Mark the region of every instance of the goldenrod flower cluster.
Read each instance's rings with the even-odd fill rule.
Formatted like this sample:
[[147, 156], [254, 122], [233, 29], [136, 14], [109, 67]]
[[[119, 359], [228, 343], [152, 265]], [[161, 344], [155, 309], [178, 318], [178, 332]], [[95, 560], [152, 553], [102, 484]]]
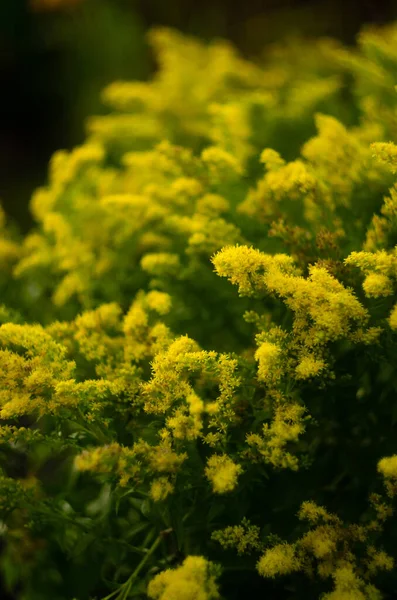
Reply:
[[[86, 139], [74, 150], [56, 152], [50, 163], [48, 183], [33, 194], [31, 206], [36, 226], [23, 239], [0, 212], [0, 526], [6, 542], [0, 556], [0, 568], [10, 588], [20, 586], [23, 600], [147, 597], [159, 600], [236, 600], [253, 593], [266, 598], [348, 600], [392, 598], [396, 589], [394, 504], [397, 495], [396, 420], [397, 243], [396, 120], [397, 25], [363, 31], [354, 50], [328, 40], [294, 41], [268, 49], [263, 59], [251, 64], [225, 41], [206, 44], [161, 27], [149, 35], [159, 68], [150, 82], [114, 82], [102, 92], [110, 113], [89, 119]], [[21, 547], [26, 548], [26, 559], [14, 560]]]
[[177, 598], [181, 600], [214, 600], [220, 598], [215, 580], [216, 572], [216, 567], [207, 561], [204, 557], [198, 556], [188, 556], [180, 567], [163, 571], [154, 578], [150, 583], [148, 589], [148, 597], [157, 600], [172, 600]]
[[208, 461], [205, 472], [207, 477], [210, 481], [212, 483], [213, 491], [220, 494], [231, 491], [237, 486], [237, 478], [242, 470], [241, 466], [234, 463], [228, 456], [222, 455], [212, 455]]

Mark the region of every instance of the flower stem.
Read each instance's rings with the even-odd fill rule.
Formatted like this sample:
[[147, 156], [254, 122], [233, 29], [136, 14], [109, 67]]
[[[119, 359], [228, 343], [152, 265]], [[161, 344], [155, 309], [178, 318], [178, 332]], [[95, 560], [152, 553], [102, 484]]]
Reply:
[[109, 600], [117, 594], [118, 600], [125, 600], [127, 599], [133, 583], [150, 558], [154, 553], [160, 544], [162, 540], [165, 535], [171, 532], [171, 529], [169, 529], [161, 532], [136, 568], [127, 580], [116, 590], [101, 600]]

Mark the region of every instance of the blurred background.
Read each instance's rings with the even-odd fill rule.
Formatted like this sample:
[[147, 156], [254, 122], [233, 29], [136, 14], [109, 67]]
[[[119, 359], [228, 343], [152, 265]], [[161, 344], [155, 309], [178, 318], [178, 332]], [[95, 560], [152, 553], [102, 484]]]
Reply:
[[0, 199], [10, 217], [15, 218], [26, 231], [31, 225], [28, 204], [32, 190], [45, 182], [48, 161], [52, 153], [59, 148], [70, 148], [83, 141], [85, 117], [103, 112], [98, 93], [108, 83], [116, 79], [147, 79], [156, 66], [146, 44], [145, 33], [154, 25], [167, 25], [205, 39], [220, 37], [231, 39], [245, 57], [255, 57], [266, 44], [297, 34], [307, 37], [331, 36], [351, 45], [359, 29], [366, 23], [382, 24], [397, 19], [397, 0], [246, 0], [239, 2], [226, 0], [0, 0]]

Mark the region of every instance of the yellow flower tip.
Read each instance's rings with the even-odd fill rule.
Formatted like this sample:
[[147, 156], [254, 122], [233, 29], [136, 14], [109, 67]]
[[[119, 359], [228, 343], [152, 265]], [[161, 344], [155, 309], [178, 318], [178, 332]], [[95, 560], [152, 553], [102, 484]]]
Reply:
[[161, 315], [164, 315], [170, 312], [172, 305], [172, 300], [170, 295], [166, 293], [155, 290], [148, 292], [146, 298], [146, 302], [149, 308], [154, 311]]
[[394, 561], [393, 557], [389, 556], [386, 552], [377, 550], [373, 546], [369, 552], [370, 558], [368, 566], [370, 571], [374, 573], [379, 570], [389, 571], [393, 569], [395, 561]]
[[394, 330], [397, 330], [397, 303], [393, 308], [388, 319], [390, 327]]
[[167, 353], [167, 358], [173, 359], [177, 359], [177, 357], [182, 356], [186, 354], [191, 352], [195, 352], [199, 350], [198, 344], [193, 340], [186, 335], [178, 338], [169, 346]]
[[214, 455], [209, 458], [205, 471], [206, 476], [211, 483], [214, 492], [220, 494], [226, 493], [232, 491], [236, 486], [238, 477], [242, 472], [242, 467], [239, 465], [233, 462], [233, 460], [226, 455]]
[[230, 207], [230, 202], [223, 197], [217, 194], [207, 193], [197, 201], [196, 208], [198, 212], [203, 213], [212, 213], [214, 212], [218, 214], [224, 213], [229, 211]]
[[207, 164], [211, 172], [216, 175], [221, 175], [223, 171], [231, 171], [241, 175], [242, 171], [242, 166], [235, 156], [222, 148], [217, 146], [211, 146], [205, 149], [204, 149], [201, 155], [203, 162]]
[[306, 379], [317, 376], [324, 370], [325, 366], [325, 362], [321, 359], [317, 359], [313, 356], [306, 356], [301, 359], [295, 370], [298, 379]]
[[295, 552], [294, 547], [287, 544], [279, 544], [267, 550], [257, 563], [257, 569], [260, 575], [266, 578], [273, 578], [277, 575], [282, 575], [291, 573], [300, 569], [300, 564]]
[[317, 559], [321, 559], [325, 558], [333, 553], [336, 549], [336, 541], [332, 531], [326, 529], [320, 526], [319, 528], [314, 530], [310, 532], [305, 536], [305, 540], [308, 546], [310, 547], [313, 554]]
[[299, 519], [303, 520], [307, 520], [315, 524], [319, 519], [329, 520], [330, 516], [324, 508], [318, 505], [311, 501], [304, 501], [301, 506], [298, 515]]
[[218, 587], [216, 583], [216, 579], [219, 574], [219, 570], [211, 563], [201, 556], [188, 556], [184, 561], [180, 567], [173, 569], [168, 569], [158, 574], [150, 581], [147, 591], [148, 597], [154, 600], [217, 600], [219, 597]]
[[255, 352], [255, 358], [258, 362], [258, 378], [260, 381], [267, 382], [274, 378], [277, 372], [277, 368], [281, 352], [281, 348], [277, 345], [273, 343], [264, 341]]
[[371, 148], [374, 152], [373, 157], [388, 167], [392, 173], [396, 173], [397, 169], [397, 145], [391, 142], [377, 142], [371, 144]]
[[200, 398], [194, 393], [192, 393], [187, 396], [186, 400], [189, 406], [189, 411], [191, 415], [201, 415], [201, 414], [205, 409], [204, 403], [201, 398]]
[[236, 548], [239, 555], [252, 552], [252, 550], [261, 548], [260, 537], [260, 529], [258, 526], [252, 525], [248, 519], [244, 518], [242, 519], [241, 524], [234, 526], [229, 526], [223, 529], [217, 530], [211, 535], [211, 539], [218, 542], [223, 548]]
[[394, 455], [390, 457], [385, 457], [381, 459], [378, 463], [377, 468], [380, 473], [387, 479], [397, 479], [397, 455]]
[[365, 293], [367, 297], [371, 297], [376, 298], [384, 296], [388, 296], [393, 294], [393, 287], [391, 279], [387, 276], [381, 273], [374, 272], [367, 275], [363, 283], [363, 288]]
[[278, 152], [270, 148], [265, 148], [262, 152], [260, 156], [260, 160], [265, 166], [268, 171], [275, 171], [282, 167], [286, 164], [284, 159], [280, 155]]
[[215, 268], [215, 272], [222, 277], [227, 277], [231, 283], [238, 286], [240, 295], [251, 295], [253, 291], [252, 280], [258, 278], [257, 274], [263, 267], [266, 256], [256, 249], [246, 246], [234, 245], [236, 246], [226, 246], [212, 257], [212, 262]]
[[351, 591], [356, 590], [358, 591], [362, 584], [362, 580], [355, 574], [351, 565], [346, 565], [336, 569], [333, 575], [337, 590]]
[[141, 265], [142, 269], [152, 275], [159, 276], [169, 276], [176, 275], [180, 269], [180, 259], [178, 254], [165, 253], [147, 253], [141, 260]]
[[153, 481], [151, 485], [149, 493], [154, 502], [164, 501], [168, 496], [168, 495], [172, 493], [174, 488], [170, 481], [166, 477], [162, 477]]
[[203, 191], [202, 184], [197, 180], [193, 178], [182, 177], [175, 180], [172, 184], [172, 190], [177, 194], [184, 195], [190, 197], [195, 197], [200, 195]]
[[194, 440], [200, 435], [203, 425], [198, 414], [194, 415], [186, 415], [177, 410], [173, 417], [169, 417], [167, 420], [167, 427], [172, 430], [174, 438], [179, 439]]
[[220, 406], [218, 402], [211, 402], [206, 404], [205, 409], [208, 414], [213, 415], [219, 412], [220, 408]]

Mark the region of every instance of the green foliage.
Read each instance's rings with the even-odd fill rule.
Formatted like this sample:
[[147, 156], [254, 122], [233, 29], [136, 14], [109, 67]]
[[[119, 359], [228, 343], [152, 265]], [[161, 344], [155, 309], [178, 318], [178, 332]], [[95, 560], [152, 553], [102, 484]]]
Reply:
[[282, 599], [369, 600], [395, 597], [394, 555], [397, 530], [392, 513], [397, 492], [395, 335], [397, 328], [396, 280], [397, 276], [395, 155], [396, 118], [393, 79], [397, 64], [397, 27], [363, 32], [355, 49], [347, 50], [328, 40], [272, 48], [261, 65], [244, 61], [226, 41], [207, 45], [161, 28], [150, 33], [160, 68], [150, 83], [116, 81], [102, 95], [112, 112], [89, 119], [85, 143], [70, 152], [58, 151], [51, 160], [47, 185], [36, 191], [30, 204], [37, 226], [21, 241], [1, 219], [0, 396], [0, 508], [4, 545], [0, 566], [7, 585], [23, 600], [116, 599], [194, 600], [239, 599], [245, 594]]

